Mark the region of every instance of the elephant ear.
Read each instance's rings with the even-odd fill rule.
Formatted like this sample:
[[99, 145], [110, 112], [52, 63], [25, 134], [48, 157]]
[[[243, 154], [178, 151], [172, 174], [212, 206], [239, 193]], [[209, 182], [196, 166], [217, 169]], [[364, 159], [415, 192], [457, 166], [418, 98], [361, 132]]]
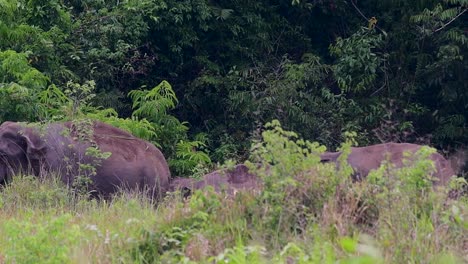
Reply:
[[17, 123], [11, 122], [4, 122], [0, 127], [0, 154], [10, 157], [14, 157], [19, 155], [25, 152], [24, 142], [21, 138], [19, 134], [21, 127]]
[[31, 158], [37, 158], [45, 152], [46, 148], [45, 142], [41, 138], [38, 132], [33, 129], [34, 128], [24, 127], [20, 123], [11, 122], [4, 122], [0, 127], [0, 153], [9, 157], [17, 157], [18, 155], [25, 154]]
[[26, 143], [26, 153], [29, 158], [38, 159], [43, 156], [47, 148], [45, 141], [43, 140], [38, 132], [30, 128], [26, 128], [26, 129], [20, 132], [21, 137], [23, 138]]

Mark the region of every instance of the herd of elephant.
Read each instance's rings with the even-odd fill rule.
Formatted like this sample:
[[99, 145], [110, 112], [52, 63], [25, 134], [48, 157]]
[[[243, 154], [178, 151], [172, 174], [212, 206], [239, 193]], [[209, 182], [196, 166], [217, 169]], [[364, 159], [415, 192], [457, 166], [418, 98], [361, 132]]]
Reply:
[[[88, 175], [92, 181], [86, 186], [94, 195], [107, 197], [121, 189], [135, 189], [147, 192], [153, 197], [160, 198], [167, 192], [179, 189], [188, 194], [194, 189], [200, 189], [211, 185], [216, 190], [224, 189], [232, 193], [239, 189], [254, 189], [260, 186], [260, 181], [244, 164], [236, 165], [233, 169], [212, 172], [197, 180], [186, 178], [171, 178], [169, 167], [161, 151], [149, 142], [135, 137], [129, 133], [104, 123], [98, 121], [89, 123], [89, 127], [81, 128], [74, 122], [58, 123], [52, 123], [40, 128], [22, 123], [10, 122], [4, 122], [0, 127], [0, 184], [4, 185], [12, 179], [17, 173], [29, 173], [40, 177], [54, 173], [60, 177], [63, 182], [69, 186], [73, 186], [78, 175]], [[403, 166], [404, 153], [414, 153], [422, 147], [420, 145], [404, 143], [386, 143], [372, 146], [352, 148], [348, 161], [354, 171], [354, 177], [358, 180], [366, 177], [371, 170], [379, 168], [383, 161], [390, 161], [397, 167]], [[455, 173], [448, 160], [438, 153], [433, 153], [430, 157], [436, 167], [433, 173], [434, 184], [439, 185], [446, 184]], [[321, 162], [336, 162], [341, 152], [326, 152], [321, 155]], [[89, 151], [93, 147], [100, 152]], [[110, 155], [101, 155], [106, 153]]]

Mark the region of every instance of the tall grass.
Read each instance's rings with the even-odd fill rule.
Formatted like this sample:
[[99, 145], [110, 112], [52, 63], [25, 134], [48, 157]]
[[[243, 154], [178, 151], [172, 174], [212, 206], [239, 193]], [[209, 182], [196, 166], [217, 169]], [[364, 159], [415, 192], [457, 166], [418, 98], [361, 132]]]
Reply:
[[[26, 176], [18, 176], [0, 192], [0, 263], [248, 263], [462, 263], [468, 261], [468, 201], [465, 196], [455, 200], [447, 198], [448, 188], [433, 188], [426, 177], [431, 165], [426, 158], [429, 150], [422, 149], [420, 161], [398, 170], [386, 163], [362, 182], [351, 182], [349, 167], [320, 164], [316, 154], [324, 150], [317, 145], [299, 140], [295, 134], [275, 127], [263, 133], [263, 139], [252, 151], [252, 160], [265, 165], [256, 171], [264, 183], [261, 190], [239, 193], [234, 197], [211, 190], [197, 191], [187, 200], [177, 193], [171, 194], [156, 206], [140, 193], [119, 193], [110, 200], [97, 200], [74, 194], [53, 177], [42, 179]], [[344, 143], [344, 152], [350, 147]]]

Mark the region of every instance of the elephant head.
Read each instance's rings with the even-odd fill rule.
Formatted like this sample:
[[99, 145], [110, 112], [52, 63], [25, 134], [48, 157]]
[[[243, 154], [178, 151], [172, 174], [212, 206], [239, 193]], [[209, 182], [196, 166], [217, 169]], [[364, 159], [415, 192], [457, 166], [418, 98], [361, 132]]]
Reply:
[[336, 162], [341, 154], [341, 152], [324, 152], [324, 153], [320, 155], [320, 159], [321, 158], [320, 162], [325, 163], [332, 162]]
[[5, 122], [0, 127], [0, 183], [5, 183], [11, 176], [15, 172], [23, 171], [28, 172], [39, 173], [39, 163], [46, 149], [45, 143], [34, 129], [29, 127], [25, 127], [18, 123], [10, 122]]
[[[106, 197], [122, 189], [129, 189], [140, 190], [158, 199], [168, 189], [170, 174], [166, 160], [160, 150], [150, 143], [135, 137], [127, 132], [101, 122], [95, 121], [93, 122], [86, 122], [49, 123], [41, 129], [23, 124], [11, 122], [6, 122], [0, 125], [0, 183], [6, 183], [15, 173], [24, 172], [40, 176], [57, 175], [68, 186], [83, 188], [90, 193]], [[84, 177], [90, 178], [84, 186], [78, 185]], [[80, 139], [80, 131], [85, 131], [85, 138]]]

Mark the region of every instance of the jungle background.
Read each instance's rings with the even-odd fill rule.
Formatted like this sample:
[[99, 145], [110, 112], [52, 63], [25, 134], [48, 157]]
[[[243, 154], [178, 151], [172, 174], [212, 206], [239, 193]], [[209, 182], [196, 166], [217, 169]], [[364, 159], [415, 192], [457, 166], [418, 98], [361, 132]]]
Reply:
[[79, 113], [105, 115], [136, 121], [144, 121], [150, 133], [142, 136], [161, 146], [177, 174], [188, 173], [194, 165], [182, 164], [180, 157], [187, 154], [182, 149], [198, 149], [209, 155], [197, 159], [221, 162], [227, 158], [242, 159], [254, 139], [267, 121], [278, 119], [285, 128], [296, 132], [304, 138], [319, 142], [334, 150], [343, 140], [344, 132], [356, 132], [359, 145], [392, 141], [424, 143], [450, 151], [468, 144], [467, 121], [468, 117], [467, 48], [467, 1], [460, 0], [440, 1], [337, 1], [333, 0], [291, 1], [58, 1], [35, 0], [26, 1], [2, 0], [0, 6], [0, 121], [33, 121], [72, 118]]
[[[468, 145], [468, 119], [467, 36], [468, 0], [378, 0], [229, 0], [83, 0], [0, 0], [0, 120], [36, 122], [70, 120], [86, 117], [102, 120], [129, 131], [159, 146], [168, 160], [173, 175], [197, 177], [230, 159], [238, 163], [256, 154], [251, 143], [259, 144], [278, 157], [290, 157], [274, 162], [290, 171], [279, 171], [270, 178], [279, 183], [266, 186], [260, 198], [248, 195], [225, 201], [219, 194], [195, 194], [189, 203], [176, 199], [155, 209], [139, 197], [118, 197], [108, 204], [76, 198], [55, 182], [40, 184], [41, 179], [19, 178], [1, 192], [0, 203], [2, 222], [0, 260], [21, 263], [78, 263], [82, 259], [95, 263], [124, 262], [144, 263], [201, 261], [231, 263], [277, 262], [298, 263], [369, 263], [458, 262], [468, 255], [466, 200], [448, 202], [426, 185], [412, 185], [411, 179], [422, 177], [424, 166], [398, 172], [396, 178], [377, 177], [389, 172], [380, 171], [373, 182], [351, 185], [347, 171], [323, 172], [305, 178], [308, 157], [302, 157], [309, 145], [296, 138], [319, 142], [332, 151], [346, 142], [361, 146], [389, 141], [428, 144], [448, 154]], [[322, 166], [311, 156], [313, 166]], [[402, 194], [392, 193], [396, 185]], [[257, 159], [268, 159], [258, 154]]]

